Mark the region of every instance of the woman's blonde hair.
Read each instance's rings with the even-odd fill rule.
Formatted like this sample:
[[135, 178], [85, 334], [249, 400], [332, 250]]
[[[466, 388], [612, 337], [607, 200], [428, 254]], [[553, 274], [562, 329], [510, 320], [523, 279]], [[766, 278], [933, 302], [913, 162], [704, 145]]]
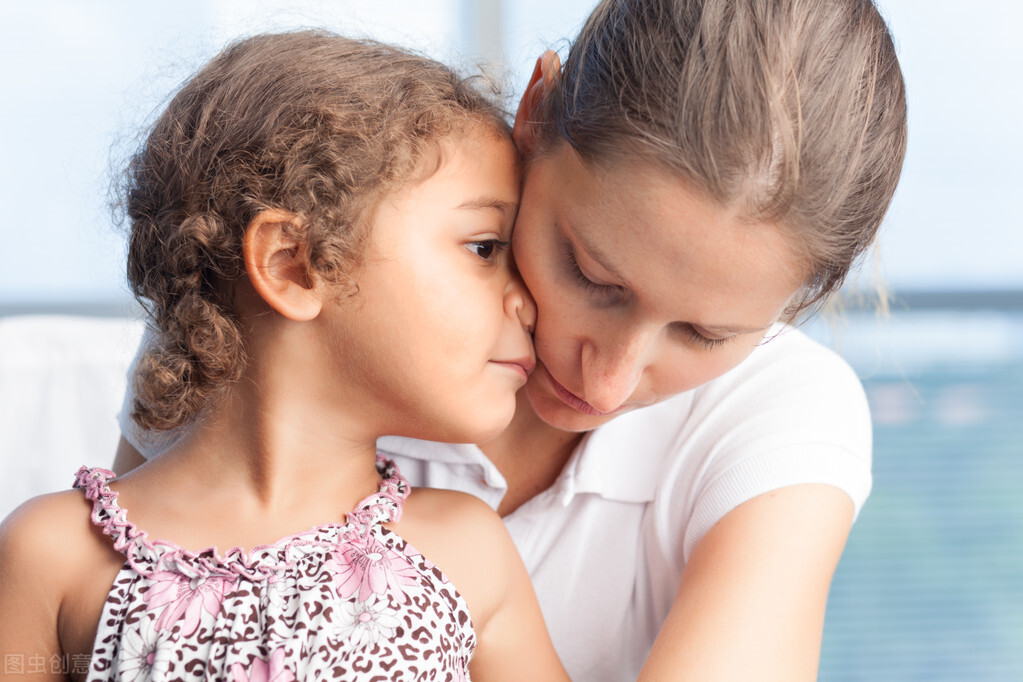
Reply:
[[170, 429], [193, 418], [218, 390], [239, 376], [244, 363], [243, 336], [232, 301], [234, 283], [244, 276], [242, 238], [247, 225], [261, 210], [281, 209], [295, 215], [308, 249], [312, 275], [354, 292], [350, 277], [359, 261], [372, 208], [383, 193], [413, 176], [439, 138], [469, 124], [481, 124], [506, 132], [504, 115], [468, 81], [438, 62], [392, 46], [315, 31], [258, 35], [230, 45], [191, 78], [171, 100], [126, 170], [122, 200], [129, 226], [127, 273], [133, 292], [146, 308], [156, 337], [139, 361], [134, 378], [133, 419], [145, 429]]
[[884, 21], [871, 0], [605, 0], [595, 9], [570, 50], [560, 78], [544, 102], [541, 153], [566, 140], [586, 163], [600, 164], [638, 157], [662, 166], [724, 206], [739, 206], [750, 220], [776, 221], [792, 232], [794, 246], [804, 251], [811, 270], [803, 292], [789, 314], [814, 307], [836, 291], [874, 238], [897, 185], [905, 153], [907, 130], [905, 89], [893, 42]]

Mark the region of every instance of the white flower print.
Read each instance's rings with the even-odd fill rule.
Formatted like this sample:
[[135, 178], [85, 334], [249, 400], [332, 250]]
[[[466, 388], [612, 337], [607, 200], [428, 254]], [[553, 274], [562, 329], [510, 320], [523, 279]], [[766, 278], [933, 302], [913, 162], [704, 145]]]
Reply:
[[346, 639], [355, 649], [360, 649], [370, 644], [374, 644], [383, 639], [393, 639], [400, 622], [395, 609], [391, 608], [386, 597], [380, 598], [374, 595], [364, 602], [347, 601], [340, 604], [336, 616], [337, 620], [332, 624], [331, 640], [336, 644]]
[[122, 640], [122, 649], [119, 661], [118, 679], [128, 682], [139, 680], [147, 680], [165, 675], [168, 671], [169, 661], [165, 651], [163, 656], [158, 650], [158, 633], [154, 627], [152, 617], [147, 616], [140, 621], [137, 629], [125, 628]]
[[286, 616], [291, 616], [298, 608], [298, 602], [297, 598], [300, 594], [298, 582], [294, 576], [289, 576], [287, 571], [282, 569], [277, 571], [267, 582], [264, 594], [267, 603]]

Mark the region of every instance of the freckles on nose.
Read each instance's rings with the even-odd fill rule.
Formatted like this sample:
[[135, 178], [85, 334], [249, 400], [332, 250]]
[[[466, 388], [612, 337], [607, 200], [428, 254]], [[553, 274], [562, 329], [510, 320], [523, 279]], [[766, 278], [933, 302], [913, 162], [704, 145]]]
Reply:
[[638, 384], [641, 371], [640, 354], [635, 346], [620, 348], [608, 348], [600, 353], [594, 345], [586, 344], [583, 349], [582, 359], [584, 388], [584, 398], [595, 408], [607, 411], [614, 410], [627, 400]]

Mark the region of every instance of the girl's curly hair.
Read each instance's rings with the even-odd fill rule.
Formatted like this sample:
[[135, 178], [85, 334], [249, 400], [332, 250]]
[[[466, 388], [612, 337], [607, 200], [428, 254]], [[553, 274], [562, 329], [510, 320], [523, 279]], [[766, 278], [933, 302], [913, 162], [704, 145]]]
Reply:
[[440, 137], [472, 123], [508, 131], [503, 113], [470, 82], [440, 63], [396, 47], [314, 31], [258, 35], [229, 45], [178, 91], [126, 168], [121, 196], [129, 226], [127, 272], [134, 296], [145, 306], [155, 335], [136, 366], [132, 417], [142, 428], [165, 430], [193, 419], [219, 390], [240, 376], [245, 356], [243, 335], [232, 303], [234, 283], [245, 276], [241, 240], [247, 225], [261, 210], [282, 209], [295, 215], [307, 247], [313, 276], [338, 285], [342, 293], [356, 290], [351, 276], [361, 257], [371, 210], [381, 195], [412, 176]]

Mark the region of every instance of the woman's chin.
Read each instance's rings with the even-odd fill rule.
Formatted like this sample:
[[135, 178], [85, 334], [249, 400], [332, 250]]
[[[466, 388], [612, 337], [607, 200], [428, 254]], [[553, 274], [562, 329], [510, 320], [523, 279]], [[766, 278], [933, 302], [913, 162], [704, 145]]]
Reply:
[[566, 404], [546, 386], [542, 385], [531, 377], [523, 390], [533, 411], [540, 420], [552, 427], [563, 431], [580, 433], [592, 430], [613, 419], [615, 415], [593, 415], [585, 414]]

